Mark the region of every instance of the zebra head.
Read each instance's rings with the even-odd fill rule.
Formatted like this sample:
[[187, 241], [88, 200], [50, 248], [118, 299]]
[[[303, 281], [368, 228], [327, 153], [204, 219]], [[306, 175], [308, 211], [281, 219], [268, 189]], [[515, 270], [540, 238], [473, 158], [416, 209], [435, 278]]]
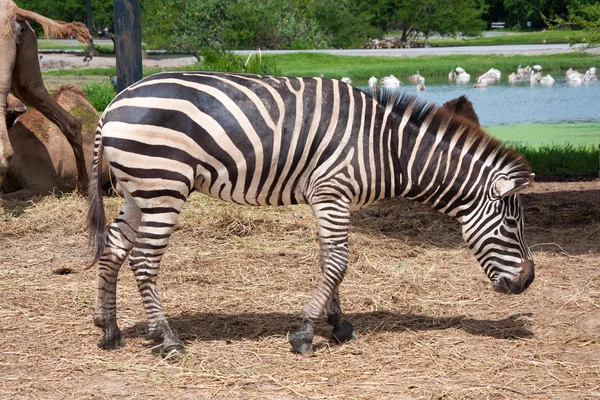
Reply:
[[524, 226], [523, 207], [518, 192], [524, 189], [531, 181], [533, 174], [522, 175], [514, 177], [504, 174], [499, 174], [491, 182], [486, 193], [482, 195], [480, 204], [462, 219], [462, 235], [492, 283], [493, 288], [496, 292], [517, 294], [521, 293], [529, 287], [534, 278], [534, 265], [531, 252], [524, 239]]

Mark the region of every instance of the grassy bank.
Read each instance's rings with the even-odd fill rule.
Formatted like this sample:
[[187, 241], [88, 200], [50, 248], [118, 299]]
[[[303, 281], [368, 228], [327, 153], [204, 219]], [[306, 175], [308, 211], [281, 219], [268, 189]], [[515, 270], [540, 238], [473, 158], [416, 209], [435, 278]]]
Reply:
[[589, 145], [545, 145], [537, 147], [515, 143], [509, 144], [519, 153], [524, 155], [536, 176], [536, 181], [565, 181], [588, 180], [599, 178], [599, 152], [597, 146]]
[[585, 123], [529, 124], [488, 127], [487, 131], [505, 142], [526, 157], [536, 175], [536, 180], [568, 180], [591, 179], [598, 177], [599, 167], [600, 122], [587, 122]]
[[466, 69], [472, 76], [484, 73], [492, 67], [505, 71], [515, 71], [518, 65], [528, 65], [539, 64], [543, 66], [545, 72], [562, 71], [571, 67], [581, 69], [600, 64], [600, 55], [594, 54], [572, 52], [559, 54], [531, 56], [527, 55], [463, 55], [404, 57], [377, 57], [341, 56], [318, 53], [306, 53], [284, 54], [270, 57], [284, 75], [293, 76], [318, 76], [322, 74], [327, 77], [339, 78], [346, 75], [354, 79], [365, 80], [374, 75], [378, 77], [393, 74], [400, 77], [409, 75], [418, 70], [422, 76], [438, 76], [447, 75], [449, 71], [458, 65]]

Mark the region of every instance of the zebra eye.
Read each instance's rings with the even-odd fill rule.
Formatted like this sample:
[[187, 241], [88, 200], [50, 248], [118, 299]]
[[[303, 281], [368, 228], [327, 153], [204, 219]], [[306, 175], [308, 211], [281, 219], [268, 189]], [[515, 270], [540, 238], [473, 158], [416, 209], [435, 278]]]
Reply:
[[515, 219], [511, 218], [508, 218], [505, 220], [508, 227], [512, 228], [516, 228], [517, 226], [517, 221]]

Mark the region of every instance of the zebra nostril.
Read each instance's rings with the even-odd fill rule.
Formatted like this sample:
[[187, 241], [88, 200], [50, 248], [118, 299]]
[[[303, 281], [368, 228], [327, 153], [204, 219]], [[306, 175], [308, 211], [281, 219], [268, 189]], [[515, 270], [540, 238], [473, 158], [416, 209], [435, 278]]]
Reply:
[[534, 279], [534, 275], [532, 274], [529, 276], [527, 276], [525, 281], [523, 285], [524, 289], [524, 290], [528, 288], [530, 286]]
[[534, 279], [535, 275], [534, 270], [534, 265], [532, 261], [526, 260], [523, 264], [522, 266], [521, 279], [523, 287], [523, 291], [527, 289], [530, 286]]

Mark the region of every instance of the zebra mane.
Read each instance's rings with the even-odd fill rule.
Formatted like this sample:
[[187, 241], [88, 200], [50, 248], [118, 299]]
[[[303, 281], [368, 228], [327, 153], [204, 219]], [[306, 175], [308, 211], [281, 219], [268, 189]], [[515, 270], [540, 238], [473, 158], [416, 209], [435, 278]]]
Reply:
[[476, 152], [484, 156], [492, 155], [491, 164], [511, 177], [531, 178], [531, 169], [526, 159], [512, 148], [505, 146], [502, 142], [485, 131], [479, 124], [472, 120], [438, 105], [420, 100], [417, 95], [401, 94], [392, 94], [380, 91], [378, 102], [384, 106], [391, 107], [392, 112], [402, 117], [410, 111], [409, 121], [420, 127], [428, 119], [429, 121], [428, 132], [437, 132], [441, 125], [448, 124], [442, 141], [449, 143], [457, 132], [463, 131], [462, 136], [456, 146], [461, 147], [466, 143], [472, 144], [467, 153], [474, 156]]

